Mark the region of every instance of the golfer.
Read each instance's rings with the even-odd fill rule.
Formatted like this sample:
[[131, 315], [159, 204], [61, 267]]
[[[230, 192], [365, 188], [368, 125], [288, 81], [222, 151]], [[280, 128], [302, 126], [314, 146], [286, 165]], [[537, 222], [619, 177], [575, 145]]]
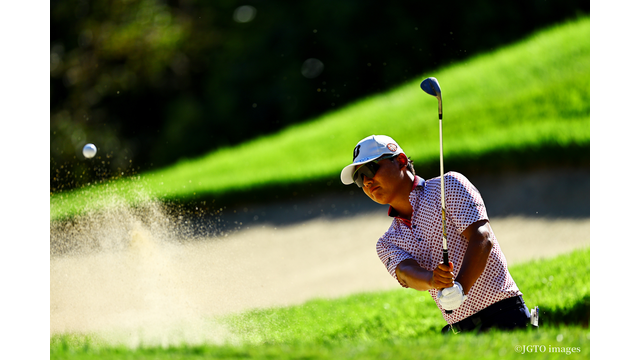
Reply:
[[477, 189], [461, 173], [449, 172], [444, 175], [445, 190], [447, 242], [450, 264], [443, 264], [442, 217], [440, 189], [440, 177], [426, 180], [416, 175], [411, 161], [392, 138], [382, 135], [372, 135], [360, 141], [353, 150], [353, 162], [341, 171], [341, 180], [346, 186], [355, 182], [375, 202], [389, 205], [388, 215], [393, 218], [389, 228], [377, 243], [378, 256], [389, 272], [402, 286], [429, 292], [440, 309], [447, 324], [441, 332], [481, 331], [491, 328], [510, 329], [527, 327], [530, 323], [530, 313], [522, 298], [522, 294], [508, 271], [505, 257], [491, 228], [483, 200]]

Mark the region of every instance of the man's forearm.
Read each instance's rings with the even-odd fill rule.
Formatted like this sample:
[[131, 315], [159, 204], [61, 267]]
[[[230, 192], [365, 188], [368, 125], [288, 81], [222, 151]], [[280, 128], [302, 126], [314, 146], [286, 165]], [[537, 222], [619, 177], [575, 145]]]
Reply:
[[396, 275], [400, 283], [404, 286], [412, 288], [420, 291], [424, 291], [432, 289], [440, 289], [452, 286], [453, 284], [453, 273], [448, 265], [439, 264], [432, 272], [421, 267], [415, 259], [406, 259], [396, 266]]
[[464, 234], [468, 241], [468, 246], [464, 256], [462, 264], [456, 280], [463, 288], [466, 295], [485, 269], [493, 244], [491, 240], [491, 231], [488, 222], [483, 222], [466, 230]]
[[396, 275], [400, 283], [404, 286], [418, 290], [423, 291], [431, 289], [430, 284], [433, 277], [433, 272], [427, 270], [419, 266], [416, 260], [412, 259], [408, 259], [401, 262], [396, 268]]

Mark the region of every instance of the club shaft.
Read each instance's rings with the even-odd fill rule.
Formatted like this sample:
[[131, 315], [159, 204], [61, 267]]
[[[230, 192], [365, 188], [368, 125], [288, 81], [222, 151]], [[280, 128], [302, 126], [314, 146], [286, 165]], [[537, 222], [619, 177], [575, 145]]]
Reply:
[[[445, 190], [444, 179], [443, 151], [443, 142], [442, 119], [442, 113], [439, 116], [440, 149], [440, 172], [441, 176], [440, 180], [441, 186], [441, 205], [442, 215], [443, 237], [443, 250], [445, 251], [445, 255], [448, 258], [447, 249], [448, 251], [447, 243], [446, 220]], [[448, 260], [449, 259], [444, 259], [444, 263], [448, 266]]]
[[[449, 264], [448, 254], [447, 239], [446, 225], [445, 196], [444, 175], [443, 152], [443, 142], [442, 119], [442, 104], [441, 99], [437, 99], [439, 100], [439, 123], [440, 145], [440, 171], [441, 175], [440, 179], [441, 187], [441, 203], [442, 215], [443, 237], [443, 263], [448, 266]], [[446, 310], [445, 313], [448, 314], [452, 314], [452, 310]]]

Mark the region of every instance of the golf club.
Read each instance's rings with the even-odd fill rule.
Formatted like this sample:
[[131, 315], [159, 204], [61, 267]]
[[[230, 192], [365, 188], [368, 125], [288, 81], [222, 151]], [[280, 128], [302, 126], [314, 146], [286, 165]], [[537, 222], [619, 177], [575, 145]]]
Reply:
[[[439, 124], [440, 144], [440, 167], [441, 201], [442, 216], [443, 238], [443, 263], [449, 265], [447, 242], [446, 222], [445, 199], [444, 173], [443, 158], [443, 146], [442, 123], [442, 101], [441, 90], [438, 82], [435, 77], [429, 77], [421, 82], [420, 86], [423, 91], [430, 95], [434, 96], [438, 101]], [[447, 310], [446, 313], [449, 314], [453, 311]]]

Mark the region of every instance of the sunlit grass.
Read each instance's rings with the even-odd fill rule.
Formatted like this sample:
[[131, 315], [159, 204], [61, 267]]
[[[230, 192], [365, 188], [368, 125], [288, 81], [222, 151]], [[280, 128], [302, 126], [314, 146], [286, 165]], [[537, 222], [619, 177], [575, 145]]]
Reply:
[[[222, 149], [196, 159], [186, 160], [166, 168], [142, 174], [133, 191], [128, 180], [113, 181], [110, 186], [119, 187], [125, 201], [134, 201], [139, 196], [164, 199], [214, 198], [221, 194], [257, 189], [274, 184], [293, 184], [326, 179], [338, 180], [340, 169], [351, 161], [351, 153], [356, 142], [370, 134], [387, 134], [394, 138], [417, 164], [431, 163], [439, 157], [437, 101], [420, 90], [419, 84], [426, 76], [436, 76], [442, 88], [444, 120], [445, 155], [449, 161], [468, 162], [490, 153], [517, 153], [548, 148], [559, 149], [578, 147], [588, 153], [590, 135], [590, 19], [582, 18], [541, 32], [521, 42], [424, 75], [388, 92], [367, 98], [304, 123], [292, 126], [276, 134], [265, 136], [231, 148]], [[106, 186], [102, 185], [51, 195], [51, 219], [58, 219], [103, 206], [90, 200], [106, 193]], [[552, 156], [562, 157], [561, 151]]]
[[97, 347], [85, 339], [78, 339], [69, 342], [79, 346], [69, 345], [66, 338], [59, 338], [51, 343], [51, 359], [152, 359], [156, 360], [167, 359], [408, 359], [449, 358], [453, 352], [456, 359], [520, 359], [527, 357], [538, 359], [590, 359], [590, 329], [577, 326], [559, 325], [535, 331], [500, 332], [477, 335], [471, 334], [461, 334], [453, 336], [444, 336], [435, 333], [420, 338], [370, 339], [359, 341], [345, 341], [325, 344], [315, 343], [270, 343], [243, 346], [225, 345], [218, 346], [210, 345], [159, 347], [149, 347], [132, 350], [125, 347]]

